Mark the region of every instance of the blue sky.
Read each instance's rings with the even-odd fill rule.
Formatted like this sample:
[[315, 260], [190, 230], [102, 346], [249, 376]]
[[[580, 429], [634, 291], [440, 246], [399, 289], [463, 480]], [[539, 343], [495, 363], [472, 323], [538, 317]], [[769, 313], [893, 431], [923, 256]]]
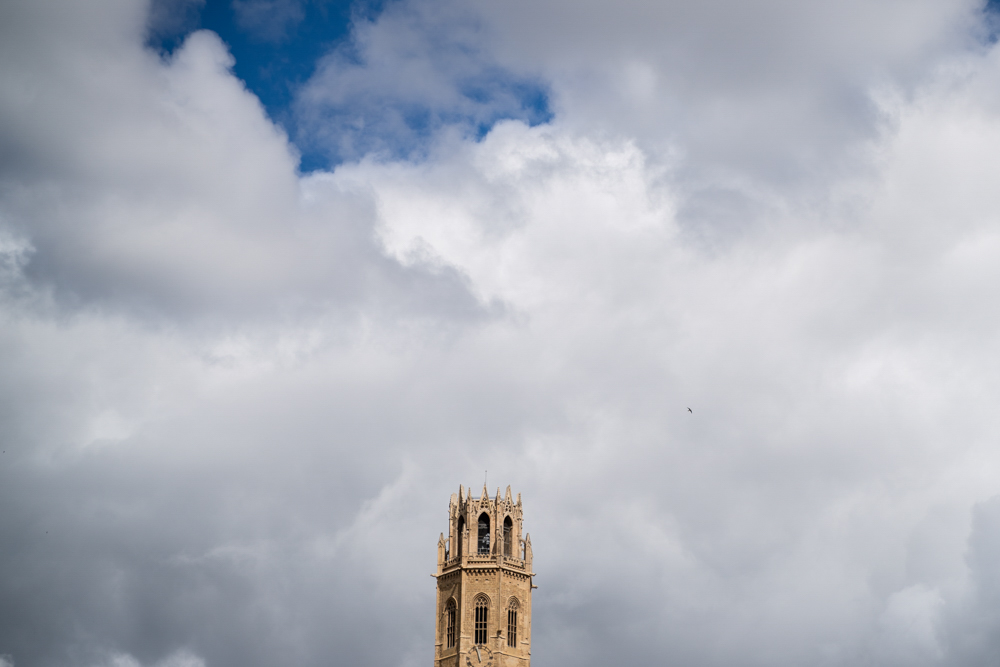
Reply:
[[[352, 19], [355, 15], [370, 16], [378, 12], [380, 6], [375, 3], [341, 2], [334, 0], [261, 4], [261, 11], [241, 21], [237, 17], [247, 15], [246, 9], [240, 15], [231, 0], [209, 0], [200, 5], [193, 3], [183, 21], [153, 32], [150, 36], [150, 45], [168, 54], [173, 52], [190, 32], [197, 29], [207, 29], [215, 32], [225, 41], [236, 60], [234, 71], [260, 99], [273, 117], [278, 118], [287, 110], [295, 88], [303, 83], [312, 75], [318, 58], [349, 37]], [[248, 2], [243, 7], [254, 6]]]

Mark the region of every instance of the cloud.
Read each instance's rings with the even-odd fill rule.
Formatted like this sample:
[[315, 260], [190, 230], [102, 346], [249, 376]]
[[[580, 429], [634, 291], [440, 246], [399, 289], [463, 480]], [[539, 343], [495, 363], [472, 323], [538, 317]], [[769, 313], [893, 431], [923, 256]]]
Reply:
[[[229, 71], [233, 61], [214, 33], [194, 32], [167, 64], [114, 32], [108, 39], [129, 56], [113, 57], [111, 47], [79, 49], [77, 63], [108, 74], [90, 86], [66, 87], [53, 77], [34, 84], [41, 112], [33, 115], [25, 99], [7, 95], [8, 112], [13, 115], [4, 216], [9, 237], [26, 249], [28, 279], [51, 288], [58, 299], [125, 307], [152, 315], [203, 316], [210, 312], [252, 313], [265, 303], [273, 309], [344, 307], [367, 300], [371, 288], [403, 296], [385, 307], [398, 310], [413, 298], [475, 313], [478, 306], [465, 296], [461, 278], [431, 264], [404, 270], [384, 257], [372, 238], [373, 204], [362, 192], [303, 193], [295, 175], [296, 156], [285, 135], [266, 118], [258, 102]], [[18, 77], [29, 73], [14, 62], [11, 69]]]
[[[910, 3], [903, 12], [900, 5], [860, 3], [814, 8], [778, 0], [736, 5], [724, 1], [700, 3], [665, 2], [653, 7], [638, 1], [611, 6], [598, 2], [578, 3], [569, 14], [564, 3], [554, 0], [503, 9], [493, 4], [482, 8], [498, 35], [496, 48], [511, 61], [544, 68], [554, 82], [561, 113], [584, 122], [599, 123], [651, 140], [665, 140], [680, 133], [693, 149], [708, 151], [735, 167], [767, 148], [784, 159], [808, 157], [807, 151], [855, 136], [869, 121], [868, 87], [885, 80], [912, 83], [920, 80], [929, 62], [974, 40], [977, 2]], [[767, 174], [767, 163], [756, 163], [755, 167]], [[784, 155], [798, 144], [803, 152]]]
[[[185, 651], [179, 651], [155, 663], [152, 667], [205, 667], [205, 662], [200, 658]], [[103, 663], [101, 667], [135, 667], [142, 667], [142, 663], [136, 660], [133, 656], [126, 654], [118, 653], [109, 657], [107, 661]]]
[[423, 156], [444, 128], [471, 138], [484, 134], [496, 121], [515, 118], [535, 124], [549, 119], [546, 86], [536, 77], [503, 67], [483, 45], [485, 28], [471, 6], [452, 2], [440, 3], [422, 2], [389, 3], [383, 12], [374, 18], [355, 17], [351, 38], [320, 60], [311, 79], [298, 91], [295, 107], [298, 140], [328, 154], [334, 164], [375, 153], [392, 159]]
[[289, 30], [293, 28], [302, 21], [305, 15], [303, 8], [303, 0], [233, 0], [232, 6], [238, 25], [261, 40], [276, 42], [285, 39]]
[[781, 0], [746, 3], [716, 2], [609, 3], [544, 1], [478, 5], [499, 61], [513, 70], [532, 72], [549, 82], [551, 104], [561, 121], [587, 132], [610, 132], [636, 141], [653, 159], [683, 151], [686, 198], [681, 215], [687, 224], [708, 228], [716, 239], [726, 238], [750, 225], [763, 224], [773, 216], [769, 202], [794, 196], [813, 201], [823, 198], [830, 181], [866, 167], [857, 154], [857, 145], [878, 136], [880, 116], [870, 94], [873, 87], [889, 84], [911, 90], [941, 60], [986, 38], [977, 1], [897, 3], [843, 3], [817, 7]]
[[[176, 667], [223, 664], [422, 664], [431, 654], [433, 552], [449, 494], [483, 475], [522, 492], [540, 586], [533, 600], [533, 655], [538, 662], [596, 665], [664, 660], [693, 665], [981, 665], [994, 655], [998, 464], [997, 263], [1000, 50], [981, 41], [977, 6], [963, 3], [811, 8], [778, 4], [639, 7], [533, 5], [506, 10], [403, 2], [355, 29], [356, 54], [332, 53], [301, 97], [300, 114], [316, 113], [316, 140], [352, 156], [330, 172], [297, 173], [296, 149], [233, 74], [227, 48], [211, 33], [195, 32], [169, 60], [142, 48], [148, 6], [111, 1], [55, 12], [37, 3], [10, 3], [0, 10], [0, 225], [0, 543], [0, 649], [7, 663]], [[411, 155], [414, 127], [377, 119], [370, 135], [350, 132], [336, 109], [375, 110], [411, 102], [435, 117]], [[553, 92], [555, 116], [540, 123], [515, 89], [527, 80]], [[466, 95], [466, 81], [483, 82], [491, 96]]]
[[152, 0], [150, 4], [147, 26], [149, 37], [153, 40], [169, 39], [189, 31], [198, 24], [199, 15], [205, 4], [205, 0]]

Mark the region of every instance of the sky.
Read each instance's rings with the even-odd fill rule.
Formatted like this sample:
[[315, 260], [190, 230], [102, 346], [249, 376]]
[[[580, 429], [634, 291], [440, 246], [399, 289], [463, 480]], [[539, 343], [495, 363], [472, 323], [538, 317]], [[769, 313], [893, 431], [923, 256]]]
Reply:
[[0, 667], [425, 666], [433, 660], [436, 546], [458, 485], [521, 493], [534, 555], [532, 658], [536, 667], [660, 664], [694, 667], [972, 667], [994, 663], [1000, 648], [1000, 50], [1000, 6], [980, 0], [617, 0], [383, 0], [5, 0], [0, 18]]

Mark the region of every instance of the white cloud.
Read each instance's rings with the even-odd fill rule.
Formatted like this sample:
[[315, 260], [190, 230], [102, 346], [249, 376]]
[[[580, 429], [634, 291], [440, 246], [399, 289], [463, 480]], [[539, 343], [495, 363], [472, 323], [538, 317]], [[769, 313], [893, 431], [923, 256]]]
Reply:
[[[203, 659], [187, 651], [182, 650], [173, 653], [159, 661], [152, 663], [150, 667], [205, 667], [205, 663]], [[107, 658], [101, 665], [101, 667], [143, 667], [142, 663], [133, 656], [126, 653], [114, 653]]]

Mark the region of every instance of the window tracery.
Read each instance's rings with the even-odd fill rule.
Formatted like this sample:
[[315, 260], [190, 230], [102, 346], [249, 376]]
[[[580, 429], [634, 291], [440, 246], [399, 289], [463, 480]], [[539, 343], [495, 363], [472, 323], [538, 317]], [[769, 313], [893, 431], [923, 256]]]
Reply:
[[489, 600], [484, 596], [478, 596], [475, 602], [475, 644], [484, 646], [487, 642], [487, 628], [488, 620]]
[[516, 598], [512, 598], [508, 604], [507, 633], [507, 646], [513, 648], [517, 646], [517, 620], [519, 604]]
[[455, 647], [456, 631], [457, 604], [453, 598], [448, 600], [446, 607], [446, 646], [449, 648]]

